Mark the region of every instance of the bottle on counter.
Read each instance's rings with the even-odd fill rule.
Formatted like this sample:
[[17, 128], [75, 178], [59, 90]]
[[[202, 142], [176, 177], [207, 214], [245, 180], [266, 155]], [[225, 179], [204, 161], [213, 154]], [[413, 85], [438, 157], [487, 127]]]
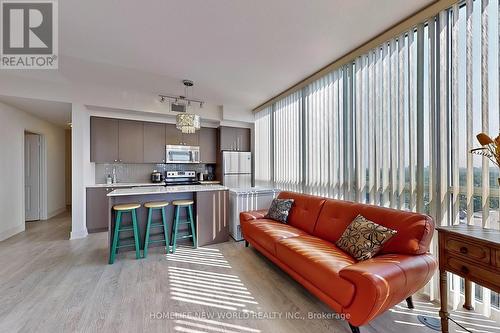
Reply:
[[108, 185], [113, 183], [113, 180], [110, 174], [108, 174], [106, 178], [106, 184], [108, 184]]

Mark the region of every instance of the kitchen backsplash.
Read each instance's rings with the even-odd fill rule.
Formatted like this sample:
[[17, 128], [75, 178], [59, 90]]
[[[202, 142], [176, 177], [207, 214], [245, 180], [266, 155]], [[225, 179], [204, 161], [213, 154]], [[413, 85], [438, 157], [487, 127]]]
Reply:
[[169, 171], [187, 171], [206, 172], [209, 165], [201, 164], [125, 164], [121, 163], [111, 164], [103, 164], [95, 163], [95, 183], [97, 184], [106, 183], [107, 174], [112, 175], [114, 167], [116, 169], [117, 182], [122, 182], [142, 183], [150, 181], [150, 174], [155, 170], [162, 172]]

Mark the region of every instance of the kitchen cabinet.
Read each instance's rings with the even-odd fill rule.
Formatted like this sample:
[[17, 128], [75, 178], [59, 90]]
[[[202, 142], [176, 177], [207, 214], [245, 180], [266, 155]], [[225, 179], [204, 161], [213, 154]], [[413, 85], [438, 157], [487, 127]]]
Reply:
[[111, 188], [86, 188], [86, 223], [87, 229], [89, 233], [107, 231], [108, 227], [108, 219], [109, 215], [108, 208], [108, 201], [107, 194], [115, 189], [110, 187]]
[[175, 124], [166, 124], [166, 145], [176, 145], [199, 146], [199, 134], [198, 132], [191, 134], [185, 134], [181, 132], [181, 131], [177, 129]]
[[90, 122], [90, 138], [91, 142], [90, 144], [91, 162], [101, 163], [118, 162], [119, 158], [119, 154], [118, 150], [119, 144], [119, 121], [116, 119], [96, 117], [91, 117]]
[[220, 150], [243, 151], [250, 151], [250, 130], [245, 128], [238, 128], [223, 126], [219, 127], [219, 133], [220, 143], [219, 141]]
[[229, 195], [228, 191], [201, 191], [196, 193], [197, 229], [197, 234], [198, 246], [204, 246], [229, 241], [229, 227], [228, 220]]
[[119, 120], [118, 143], [118, 158], [119, 162], [128, 163], [143, 163], [144, 139], [144, 131], [143, 122], [138, 121], [124, 120]]
[[246, 128], [237, 128], [236, 131], [236, 146], [238, 151], [251, 151], [250, 138], [251, 134], [250, 133], [250, 129]]
[[200, 151], [201, 157], [201, 162], [207, 164], [215, 164], [217, 157], [217, 128], [201, 128], [199, 132]]
[[144, 122], [144, 157], [143, 159], [144, 163], [164, 163], [165, 161], [166, 129], [165, 124]]

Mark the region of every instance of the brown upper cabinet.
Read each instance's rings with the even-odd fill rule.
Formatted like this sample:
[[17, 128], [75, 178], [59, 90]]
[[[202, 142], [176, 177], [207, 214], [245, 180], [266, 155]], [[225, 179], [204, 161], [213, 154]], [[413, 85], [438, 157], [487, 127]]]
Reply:
[[243, 151], [250, 151], [250, 129], [221, 126], [219, 129], [220, 146], [220, 150]]
[[119, 162], [118, 149], [118, 136], [119, 129], [118, 120], [114, 119], [97, 117], [91, 117], [90, 124], [91, 138], [91, 162], [103, 163], [114, 162]]
[[175, 124], [166, 124], [166, 145], [176, 145], [199, 146], [199, 133], [197, 132], [193, 134], [186, 134], [182, 133], [179, 129], [177, 129]]
[[217, 157], [217, 128], [201, 128], [199, 132], [200, 151], [201, 157], [201, 163], [215, 164]]
[[164, 163], [165, 161], [166, 130], [165, 124], [159, 123], [154, 123], [144, 122], [144, 163]]
[[119, 129], [118, 136], [119, 140], [118, 151], [119, 162], [128, 163], [143, 163], [144, 139], [144, 129], [143, 122], [138, 121], [124, 120], [119, 120]]
[[[165, 163], [165, 145], [177, 145], [200, 146], [202, 163], [216, 163], [217, 137], [217, 129], [209, 128], [203, 128], [193, 134], [184, 134], [176, 128], [175, 124], [167, 124], [98, 117], [91, 117], [91, 162], [102, 163]], [[239, 141], [234, 142], [244, 142], [243, 138]]]
[[131, 163], [143, 163], [143, 133], [144, 131], [142, 122], [98, 117], [91, 117], [91, 162], [102, 163], [112, 163], [116, 162]]

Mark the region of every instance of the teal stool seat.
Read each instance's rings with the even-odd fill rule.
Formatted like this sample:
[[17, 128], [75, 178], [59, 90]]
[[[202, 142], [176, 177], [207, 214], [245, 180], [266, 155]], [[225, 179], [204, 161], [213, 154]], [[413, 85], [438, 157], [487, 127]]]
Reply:
[[[193, 213], [192, 208], [194, 201], [192, 200], [177, 200], [172, 202], [175, 207], [175, 212], [173, 229], [172, 236], [172, 253], [175, 253], [177, 240], [182, 239], [191, 238], [193, 242], [193, 248], [197, 247], [196, 233], [194, 225]], [[183, 235], [179, 234], [178, 229], [179, 225], [183, 224], [189, 225], [188, 229], [188, 233]], [[183, 221], [180, 220], [180, 209], [183, 208], [187, 210], [187, 215], [188, 219]]]
[[[116, 216], [115, 227], [113, 235], [112, 244], [109, 260], [109, 264], [113, 264], [116, 256], [117, 250], [120, 248], [134, 246], [136, 253], [136, 259], [140, 258], [139, 236], [137, 218], [136, 213], [136, 209], [140, 207], [140, 204], [133, 203], [129, 204], [114, 205], [113, 208], [116, 212]], [[120, 233], [125, 231], [132, 231], [133, 233], [132, 242], [122, 243], [121, 242], [127, 239], [120, 239]], [[122, 214], [131, 212], [132, 221], [132, 225], [128, 226], [122, 226]]]
[[[144, 250], [143, 257], [145, 258], [147, 257], [148, 249], [150, 243], [165, 243], [165, 247], [166, 253], [169, 253], [169, 241], [167, 225], [166, 217], [165, 212], [165, 207], [170, 204], [167, 202], [149, 202], [144, 205], [148, 210], [148, 218], [144, 246]], [[164, 235], [164, 239], [156, 239], [150, 240], [150, 232], [151, 228], [162, 228]], [[152, 217], [154, 210], [160, 210], [161, 212], [162, 219], [161, 223], [153, 223]]]

